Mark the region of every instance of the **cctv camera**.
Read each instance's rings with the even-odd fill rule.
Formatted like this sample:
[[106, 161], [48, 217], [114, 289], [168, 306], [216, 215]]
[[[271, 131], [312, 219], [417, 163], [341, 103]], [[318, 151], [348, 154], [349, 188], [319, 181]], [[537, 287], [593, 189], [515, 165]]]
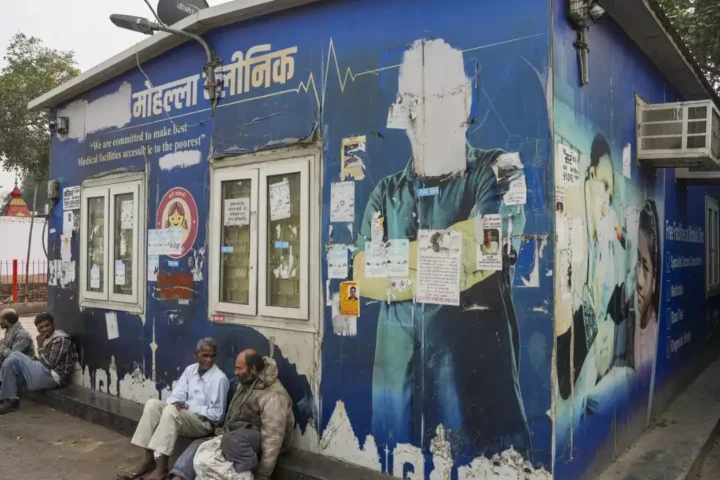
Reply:
[[57, 128], [57, 122], [55, 119], [51, 119], [48, 123], [48, 128], [50, 132], [55, 132]]

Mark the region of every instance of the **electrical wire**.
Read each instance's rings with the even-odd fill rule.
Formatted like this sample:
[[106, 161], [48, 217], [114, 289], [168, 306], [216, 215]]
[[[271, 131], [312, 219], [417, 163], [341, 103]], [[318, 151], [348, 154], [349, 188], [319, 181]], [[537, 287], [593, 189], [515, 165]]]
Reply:
[[158, 23], [164, 26], [168, 26], [166, 24], [161, 21], [155, 10], [151, 5], [148, 0], [144, 0], [145, 4], [146, 4], [153, 14]]

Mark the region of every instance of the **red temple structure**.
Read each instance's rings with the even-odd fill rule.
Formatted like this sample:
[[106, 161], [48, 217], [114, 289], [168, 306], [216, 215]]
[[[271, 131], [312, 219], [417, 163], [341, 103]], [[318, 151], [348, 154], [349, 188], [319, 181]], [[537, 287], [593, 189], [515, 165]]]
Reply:
[[4, 216], [15, 217], [30, 217], [31, 213], [26, 203], [22, 198], [22, 194], [21, 191], [17, 185], [17, 180], [15, 181], [15, 187], [11, 193], [11, 200], [8, 205], [4, 213]]

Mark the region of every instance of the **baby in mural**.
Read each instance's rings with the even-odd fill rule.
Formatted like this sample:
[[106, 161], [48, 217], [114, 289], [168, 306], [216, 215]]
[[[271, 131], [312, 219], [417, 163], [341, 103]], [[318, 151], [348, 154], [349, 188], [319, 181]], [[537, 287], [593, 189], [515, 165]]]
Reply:
[[[648, 373], [646, 368], [654, 359], [657, 330], [657, 311], [660, 252], [657, 211], [653, 201], [647, 200], [635, 224], [630, 227], [638, 229], [637, 261], [631, 264], [622, 262], [634, 252], [613, 206], [615, 191], [615, 178], [610, 148], [603, 135], [597, 135], [593, 141], [584, 188], [584, 196], [587, 227], [587, 266], [584, 284], [573, 292], [573, 313], [570, 322], [564, 323], [562, 316], [556, 321], [557, 335], [557, 377], [560, 396], [556, 418], [556, 432], [559, 440], [571, 433], [571, 424], [577, 427], [587, 415], [609, 413], [615, 407], [616, 399], [621, 398], [627, 403], [631, 383], [637, 381], [637, 371]], [[647, 385], [648, 375], [644, 375], [643, 382]]]
[[[454, 454], [499, 453], [511, 446], [528, 457], [531, 449], [529, 430], [519, 386], [519, 332], [511, 294], [511, 263], [519, 244], [506, 244], [490, 237], [490, 247], [503, 249], [503, 269], [497, 272], [477, 269], [478, 242], [475, 236], [475, 216], [501, 214], [503, 229], [496, 235], [521, 234], [525, 226], [524, 205], [508, 205], [503, 201], [512, 181], [523, 180], [524, 170], [518, 153], [477, 149], [468, 144], [467, 131], [472, 101], [473, 81], [466, 75], [463, 54], [441, 39], [415, 41], [404, 54], [399, 73], [397, 102], [389, 109], [388, 128], [405, 129], [413, 154], [405, 169], [380, 181], [371, 194], [365, 209], [353, 263], [353, 278], [363, 284], [363, 296], [380, 302], [373, 380], [372, 432], [383, 441], [419, 445], [430, 438], [416, 427], [423, 424], [428, 433], [442, 424], [449, 433]], [[463, 241], [459, 305], [416, 304], [418, 235], [420, 230], [460, 232]], [[410, 287], [388, 293], [388, 280], [365, 272], [374, 224], [375, 219], [382, 218], [383, 240], [409, 239]], [[419, 196], [419, 189], [437, 187], [438, 195]], [[402, 476], [402, 465], [395, 465], [396, 476]]]

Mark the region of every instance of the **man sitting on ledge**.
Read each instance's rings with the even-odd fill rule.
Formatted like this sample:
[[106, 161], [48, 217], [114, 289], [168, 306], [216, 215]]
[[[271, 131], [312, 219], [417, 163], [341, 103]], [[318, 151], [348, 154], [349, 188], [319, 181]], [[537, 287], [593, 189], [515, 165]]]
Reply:
[[[201, 478], [243, 478], [239, 474], [256, 470], [255, 480], [269, 480], [274, 469], [279, 455], [287, 446], [295, 423], [290, 396], [278, 379], [278, 366], [272, 358], [260, 356], [254, 349], [242, 351], [237, 357], [235, 374], [239, 382], [230, 404], [223, 428], [218, 428], [215, 432], [216, 438], [196, 440], [181, 455], [170, 474], [172, 480], [195, 480], [196, 475]], [[247, 478], [253, 478], [249, 472]]]
[[215, 425], [222, 421], [226, 405], [229, 382], [226, 376], [215, 364], [217, 353], [217, 344], [213, 338], [205, 338], [198, 341], [195, 356], [197, 363], [188, 366], [181, 376], [166, 403], [157, 399], [151, 399], [146, 402], [143, 414], [131, 442], [146, 450], [144, 460], [136, 472], [116, 477], [125, 480], [137, 479], [152, 480], [164, 480], [168, 474], [168, 462], [173, 453], [177, 438], [181, 436], [193, 438], [204, 437], [212, 433]]
[[20, 352], [12, 352], [3, 363], [0, 369], [0, 415], [8, 413], [19, 408], [18, 390], [19, 386], [27, 386], [28, 390], [35, 391], [56, 388], [67, 383], [74, 369], [75, 357], [70, 337], [64, 332], [55, 329], [53, 316], [48, 313], [40, 313], [36, 318], [34, 322], [39, 332], [37, 337], [38, 351], [38, 359], [33, 359]]
[[32, 337], [22, 325], [20, 321], [17, 312], [13, 309], [6, 309], [0, 312], [0, 327], [6, 330], [4, 338], [0, 343], [0, 365], [14, 352], [19, 352], [31, 358], [35, 356], [35, 352]]

